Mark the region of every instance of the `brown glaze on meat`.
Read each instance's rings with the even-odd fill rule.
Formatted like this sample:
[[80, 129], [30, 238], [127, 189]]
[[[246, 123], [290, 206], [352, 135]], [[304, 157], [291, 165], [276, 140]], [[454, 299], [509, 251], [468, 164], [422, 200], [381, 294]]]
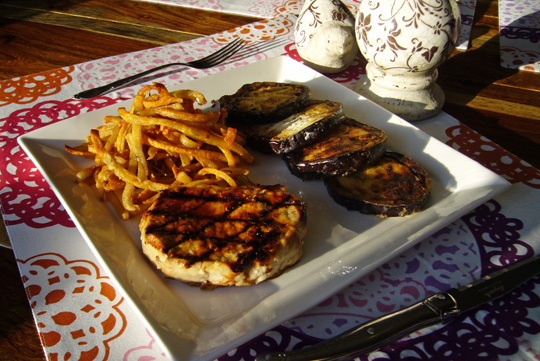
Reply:
[[[245, 186], [233, 188], [203, 187], [192, 187], [163, 192], [142, 218], [141, 227], [143, 248], [151, 252], [145, 252], [149, 257], [168, 276], [192, 283], [205, 284], [209, 282], [214, 285], [239, 285], [257, 283], [267, 278], [276, 276], [285, 268], [297, 262], [301, 254], [301, 238], [305, 235], [306, 223], [305, 205], [301, 200], [286, 191], [283, 186]], [[161, 267], [166, 260], [176, 263], [176, 272], [165, 272], [166, 267]], [[216, 269], [221, 275], [205, 276], [209, 269]]]

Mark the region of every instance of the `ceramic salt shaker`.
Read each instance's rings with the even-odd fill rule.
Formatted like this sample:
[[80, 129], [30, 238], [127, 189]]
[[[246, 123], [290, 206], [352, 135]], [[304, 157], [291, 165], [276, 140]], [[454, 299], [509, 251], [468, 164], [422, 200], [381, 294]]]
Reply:
[[300, 12], [295, 28], [295, 41], [298, 53], [306, 65], [320, 72], [328, 74], [336, 73], [346, 69], [354, 60], [358, 53], [358, 46], [356, 41], [354, 29], [355, 25], [355, 18], [351, 11], [339, 0], [306, 0]]
[[406, 120], [413, 121], [428, 118], [437, 114], [443, 106], [445, 97], [443, 91], [436, 83], [438, 72], [437, 67], [447, 60], [454, 49], [459, 35], [460, 23], [459, 8], [454, 0], [363, 0], [360, 5], [356, 20], [356, 36], [359, 48], [368, 63], [366, 67], [366, 75], [361, 78], [354, 88], [356, 92], [377, 103]]

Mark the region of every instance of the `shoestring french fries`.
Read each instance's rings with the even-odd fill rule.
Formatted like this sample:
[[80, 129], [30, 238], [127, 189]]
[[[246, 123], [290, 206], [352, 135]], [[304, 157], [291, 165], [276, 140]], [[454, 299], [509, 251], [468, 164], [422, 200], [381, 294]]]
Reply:
[[78, 181], [93, 183], [102, 198], [108, 199], [122, 218], [127, 219], [146, 210], [156, 198], [160, 191], [180, 186], [190, 186], [214, 184], [233, 187], [244, 181], [248, 173], [246, 166], [252, 163], [254, 159], [242, 145], [241, 135], [233, 128], [224, 126], [225, 109], [204, 112], [194, 106], [208, 103], [203, 94], [193, 90], [168, 91], [164, 85], [155, 83], [141, 89], [137, 94], [129, 111], [124, 108], [118, 108], [118, 115], [105, 117], [103, 125], [91, 130], [86, 142], [76, 147], [65, 146], [66, 150], [73, 155], [94, 159], [93, 165], [78, 172], [76, 176]]

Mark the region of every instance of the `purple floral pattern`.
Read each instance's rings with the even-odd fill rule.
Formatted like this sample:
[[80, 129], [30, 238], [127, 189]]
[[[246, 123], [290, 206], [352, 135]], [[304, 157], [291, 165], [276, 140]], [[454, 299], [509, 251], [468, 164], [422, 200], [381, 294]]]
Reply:
[[[499, 203], [492, 200], [438, 232], [423, 242], [302, 315], [254, 339], [219, 359], [220, 361], [244, 359], [251, 360], [260, 352], [298, 349], [317, 343], [383, 314], [389, 313], [421, 300], [434, 293], [462, 285], [502, 267], [533, 255], [532, 248], [520, 240], [523, 224], [520, 220], [505, 216]], [[515, 354], [521, 345], [521, 336], [540, 333], [540, 326], [536, 320], [530, 317], [534, 308], [540, 307], [540, 298], [537, 291], [540, 284], [540, 277], [536, 277], [517, 288], [510, 294], [459, 316], [447, 324], [434, 326], [419, 331], [368, 355], [361, 356], [359, 360], [495, 360]], [[316, 324], [325, 325], [324, 329], [316, 329]], [[474, 265], [481, 264], [481, 268]]]

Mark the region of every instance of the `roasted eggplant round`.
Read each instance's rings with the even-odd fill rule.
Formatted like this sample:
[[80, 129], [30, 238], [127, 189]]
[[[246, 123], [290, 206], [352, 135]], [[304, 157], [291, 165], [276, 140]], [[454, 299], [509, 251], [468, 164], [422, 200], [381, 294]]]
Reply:
[[241, 128], [245, 126], [279, 121], [303, 109], [312, 96], [309, 87], [301, 84], [272, 82], [255, 82], [253, 83], [245, 84], [232, 95], [224, 95], [219, 100], [221, 107], [226, 109], [228, 114], [227, 121], [229, 125]]
[[347, 176], [336, 176], [323, 180], [330, 195], [335, 201], [350, 210], [356, 210], [363, 213], [376, 215], [382, 217], [406, 216], [419, 211], [425, 204], [428, 199], [431, 188], [430, 176], [425, 169], [412, 159], [396, 152], [387, 152], [374, 164]]
[[312, 100], [305, 108], [294, 114], [280, 121], [269, 123], [244, 126], [241, 129], [246, 136], [247, 143], [251, 148], [267, 154], [282, 154], [290, 152], [296, 149], [310, 144], [322, 137], [324, 133], [342, 121], [345, 117], [342, 104], [338, 102], [316, 100]]
[[325, 178], [336, 175], [346, 175], [361, 169], [379, 159], [386, 150], [386, 135], [382, 130], [365, 124], [360, 123], [353, 119], [347, 118], [329, 131], [315, 143], [288, 154], [286, 158], [287, 165], [293, 174], [305, 180]]
[[313, 143], [323, 136], [324, 133], [338, 124], [346, 118], [343, 112], [343, 107], [341, 103], [326, 100], [314, 103], [300, 112], [296, 113], [281, 121], [273, 124], [268, 128], [267, 132], [270, 137], [269, 142], [272, 149], [276, 154], [284, 154]]

